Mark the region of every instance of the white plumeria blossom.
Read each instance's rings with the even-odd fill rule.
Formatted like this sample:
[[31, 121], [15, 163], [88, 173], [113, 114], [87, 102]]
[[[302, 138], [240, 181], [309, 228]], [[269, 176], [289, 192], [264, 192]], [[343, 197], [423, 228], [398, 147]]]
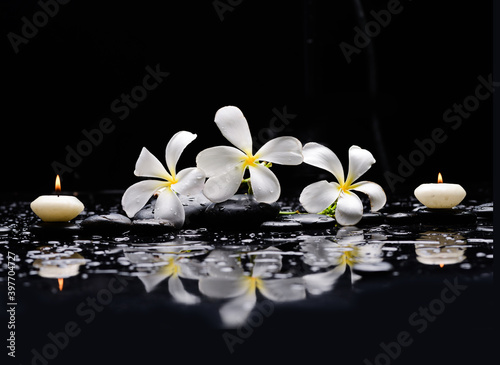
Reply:
[[281, 189], [278, 179], [272, 171], [261, 163], [263, 161], [285, 165], [297, 165], [303, 162], [302, 147], [300, 141], [293, 137], [286, 136], [273, 139], [267, 142], [254, 155], [252, 148], [252, 138], [247, 121], [239, 108], [232, 106], [227, 106], [218, 110], [215, 116], [215, 122], [225, 138], [235, 146], [219, 146], [206, 149], [199, 153], [196, 159], [197, 166], [205, 172], [208, 178], [203, 191], [206, 197], [214, 202], [222, 202], [233, 196], [237, 191], [243, 179], [245, 170], [249, 169], [253, 194], [258, 202], [271, 203], [277, 201], [280, 195]]
[[177, 173], [176, 166], [179, 158], [186, 146], [198, 136], [188, 131], [180, 131], [173, 136], [167, 145], [165, 158], [168, 170], [162, 165], [160, 161], [145, 148], [143, 148], [136, 163], [134, 175], [144, 177], [151, 177], [155, 179], [141, 181], [129, 187], [125, 192], [122, 198], [122, 206], [128, 217], [133, 217], [149, 200], [153, 194], [157, 193], [158, 197], [154, 211], [154, 218], [160, 220], [166, 220], [170, 222], [177, 228], [181, 228], [184, 223], [185, 217], [184, 207], [176, 194], [191, 195], [199, 193], [203, 188], [205, 177], [204, 172], [198, 168], [187, 168]]
[[353, 145], [349, 150], [349, 170], [347, 176], [344, 180], [344, 171], [339, 159], [329, 148], [314, 142], [306, 144], [303, 149], [304, 162], [323, 169], [333, 174], [338, 182], [328, 182], [324, 180], [314, 183], [304, 188], [299, 199], [304, 208], [311, 213], [317, 213], [321, 212], [336, 202], [335, 218], [339, 224], [346, 226], [356, 224], [361, 220], [363, 212], [363, 206], [360, 199], [352, 190], [360, 191], [369, 197], [372, 211], [378, 211], [386, 204], [386, 196], [382, 187], [375, 183], [367, 181], [356, 182], [371, 166], [376, 161], [369, 151]]

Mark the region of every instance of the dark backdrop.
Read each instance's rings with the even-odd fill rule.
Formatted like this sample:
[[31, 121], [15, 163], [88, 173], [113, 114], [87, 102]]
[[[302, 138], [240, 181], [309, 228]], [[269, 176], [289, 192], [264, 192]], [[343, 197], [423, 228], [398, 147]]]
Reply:
[[[421, 182], [433, 182], [440, 170], [446, 181], [461, 183], [469, 192], [492, 185], [492, 98], [487, 96], [487, 87], [481, 87], [483, 100], [476, 103], [480, 76], [487, 80], [492, 71], [492, 6], [490, 1], [470, 2], [443, 1], [437, 2], [381, 0], [361, 1], [372, 37], [369, 42], [362, 39], [356, 27], [364, 28], [357, 0], [334, 4], [330, 1], [144, 1], [138, 2], [46, 1], [2, 1], [2, 134], [1, 152], [2, 191], [50, 192], [53, 188], [54, 163], [69, 166], [63, 173], [63, 190], [92, 191], [106, 189], [124, 189], [137, 180], [132, 171], [142, 146], [146, 147], [163, 161], [166, 143], [176, 131], [187, 130], [198, 134], [198, 139], [187, 148], [179, 164], [180, 168], [194, 166], [195, 155], [204, 148], [227, 143], [213, 122], [214, 113], [222, 106], [235, 105], [243, 109], [253, 134], [265, 138], [292, 134], [303, 142], [316, 141], [331, 147], [344, 163], [347, 173], [347, 149], [354, 144], [371, 150], [378, 161], [365, 177], [384, 186], [388, 194], [409, 193]], [[306, 166], [276, 169], [286, 193], [294, 193], [318, 178], [320, 171]], [[168, 74], [155, 86], [152, 78], [148, 79], [150, 90], [145, 93], [140, 89], [148, 67]], [[463, 111], [462, 117], [442, 116], [446, 111], [466, 100], [472, 112]], [[347, 61], [340, 44], [355, 46], [359, 45]], [[434, 147], [426, 143], [436, 129], [441, 139]], [[125, 99], [134, 90], [139, 102], [127, 105]], [[420, 153], [415, 140], [421, 141], [428, 149]], [[88, 155], [68, 157], [70, 149]], [[94, 136], [95, 146], [90, 144], [84, 130]], [[101, 136], [93, 130], [100, 127], [108, 131]], [[287, 123], [280, 122], [279, 115], [283, 115]]]

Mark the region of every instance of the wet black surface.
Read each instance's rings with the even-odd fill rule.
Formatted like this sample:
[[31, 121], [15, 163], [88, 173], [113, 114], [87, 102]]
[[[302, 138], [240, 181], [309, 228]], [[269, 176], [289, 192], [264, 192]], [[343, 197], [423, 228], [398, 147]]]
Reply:
[[[1, 297], [3, 306], [14, 309], [16, 363], [25, 364], [100, 364], [182, 362], [236, 363], [318, 361], [347, 364], [431, 364], [472, 361], [485, 364], [492, 353], [495, 332], [493, 318], [493, 204], [487, 201], [467, 201], [452, 214], [437, 213], [431, 221], [412, 198], [389, 203], [379, 214], [368, 213], [356, 227], [338, 227], [333, 219], [311, 215], [286, 215], [246, 229], [223, 231], [194, 225], [179, 231], [136, 230], [107, 224], [107, 229], [81, 228], [81, 221], [95, 215], [121, 214], [118, 194], [80, 195], [87, 208], [72, 224], [46, 226], [29, 210], [29, 202], [19, 197], [4, 200], [0, 207]], [[5, 337], [10, 336], [8, 325], [13, 313], [3, 310], [1, 316]], [[292, 211], [299, 208], [295, 202], [281, 203], [282, 210]], [[61, 290], [58, 278], [64, 278]]]

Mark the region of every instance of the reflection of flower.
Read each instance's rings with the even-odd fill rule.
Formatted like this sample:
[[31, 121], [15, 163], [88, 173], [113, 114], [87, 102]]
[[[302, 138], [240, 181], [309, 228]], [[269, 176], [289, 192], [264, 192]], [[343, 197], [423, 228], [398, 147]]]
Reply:
[[384, 191], [378, 184], [367, 181], [356, 182], [356, 180], [366, 172], [375, 161], [372, 154], [368, 151], [357, 146], [352, 146], [349, 150], [349, 171], [345, 181], [343, 168], [337, 156], [330, 149], [317, 143], [312, 142], [306, 144], [303, 148], [304, 162], [323, 169], [333, 174], [339, 183], [323, 180], [305, 187], [300, 196], [300, 202], [308, 212], [313, 213], [321, 212], [337, 202], [335, 217], [338, 223], [342, 225], [354, 225], [361, 220], [363, 212], [363, 204], [357, 195], [353, 194], [351, 190], [359, 191], [366, 194], [370, 198], [371, 210], [376, 211], [385, 206], [386, 198]]
[[158, 198], [156, 202], [154, 214], [155, 219], [164, 219], [170, 221], [175, 227], [180, 228], [184, 224], [185, 214], [183, 206], [176, 194], [177, 193], [188, 195], [199, 193], [202, 190], [205, 176], [203, 172], [197, 168], [188, 168], [176, 173], [176, 165], [178, 160], [185, 147], [195, 139], [196, 135], [186, 131], [180, 131], [173, 136], [166, 147], [166, 160], [168, 172], [157, 158], [150, 153], [146, 148], [143, 148], [137, 161], [134, 173], [136, 176], [151, 177], [155, 179], [141, 181], [129, 187], [125, 192], [122, 198], [122, 204], [123, 208], [129, 217], [133, 217], [148, 201], [154, 193], [158, 193]]
[[202, 293], [212, 298], [233, 298], [221, 307], [220, 314], [225, 326], [234, 327], [243, 323], [256, 303], [256, 295], [257, 289], [268, 299], [279, 302], [297, 300], [305, 298], [305, 293], [301, 278], [294, 277], [279, 279], [272, 279], [273, 275], [281, 270], [281, 251], [275, 248], [268, 249], [247, 254], [253, 259], [251, 266], [251, 272], [245, 272], [234, 256], [227, 251], [217, 250], [212, 252], [205, 261], [207, 265], [208, 276], [200, 279], [199, 288]]
[[[145, 269], [149, 271], [153, 267], [159, 267], [156, 271], [151, 274], [142, 275], [138, 276], [148, 293], [155, 289], [156, 286], [166, 279], [168, 279], [168, 289], [173, 298], [177, 301], [186, 304], [194, 304], [200, 302], [198, 297], [186, 291], [180, 278], [199, 280], [202, 270], [202, 264], [195, 260], [189, 259], [197, 249], [196, 246], [165, 246], [157, 248], [149, 249], [147, 253], [142, 249], [129, 249], [125, 251], [125, 257], [141, 271]], [[206, 246], [200, 247], [200, 253], [205, 251]]]
[[248, 124], [241, 110], [233, 106], [227, 106], [218, 110], [215, 117], [215, 122], [226, 139], [236, 147], [219, 146], [206, 149], [199, 153], [196, 159], [198, 167], [206, 173], [208, 178], [203, 191], [207, 198], [214, 202], [222, 202], [233, 196], [237, 191], [242, 181], [246, 169], [249, 169], [253, 193], [258, 202], [273, 203], [279, 198], [281, 189], [278, 179], [270, 169], [260, 162], [264, 161], [286, 165], [299, 165], [303, 159], [301, 151], [302, 147], [300, 142], [294, 137], [278, 137], [267, 142], [254, 155], [252, 149], [252, 139]]
[[[353, 283], [359, 279], [360, 275], [354, 274], [352, 270], [358, 268], [370, 271], [386, 270], [390, 269], [390, 264], [383, 262], [382, 254], [382, 250], [383, 243], [366, 243], [363, 232], [355, 227], [345, 227], [340, 229], [335, 238], [329, 237], [318, 237], [314, 236], [308, 237], [301, 244], [301, 249], [304, 253], [304, 262], [315, 269], [328, 269], [327, 271], [305, 275], [303, 278], [307, 289], [312, 294], [320, 294], [330, 290], [336, 282], [340, 276], [346, 272], [347, 267], [350, 267], [351, 279]], [[383, 235], [378, 239], [386, 239]]]
[[466, 257], [464, 254], [466, 249], [464, 245], [465, 242], [464, 237], [456, 233], [450, 232], [443, 232], [429, 231], [421, 234], [420, 240], [428, 242], [424, 242], [415, 244], [415, 251], [417, 255], [417, 260], [421, 263], [428, 265], [440, 265], [441, 267], [448, 264], [455, 264], [464, 261]]

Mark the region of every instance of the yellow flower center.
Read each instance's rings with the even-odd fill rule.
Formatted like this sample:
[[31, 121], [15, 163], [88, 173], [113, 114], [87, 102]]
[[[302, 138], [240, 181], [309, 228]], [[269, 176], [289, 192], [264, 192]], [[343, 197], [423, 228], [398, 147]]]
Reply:
[[344, 251], [342, 256], [341, 259], [341, 264], [347, 264], [348, 266], [352, 266], [356, 261], [356, 255], [354, 251], [356, 251], [353, 249], [348, 249]]
[[342, 191], [342, 192], [346, 193], [351, 188], [350, 184], [346, 182], [347, 183], [342, 184], [340, 187], [340, 188]]
[[179, 275], [181, 268], [173, 257], [168, 259], [168, 264], [161, 269], [161, 272], [168, 276]]
[[251, 276], [246, 278], [247, 282], [248, 280], [249, 290], [250, 290], [254, 291], [257, 287], [258, 288], [260, 289], [262, 287], [263, 281], [261, 278]]
[[245, 167], [250, 166], [256, 166], [256, 161], [258, 161], [258, 157], [250, 154], [247, 154], [247, 155], [244, 160], [244, 163]]

